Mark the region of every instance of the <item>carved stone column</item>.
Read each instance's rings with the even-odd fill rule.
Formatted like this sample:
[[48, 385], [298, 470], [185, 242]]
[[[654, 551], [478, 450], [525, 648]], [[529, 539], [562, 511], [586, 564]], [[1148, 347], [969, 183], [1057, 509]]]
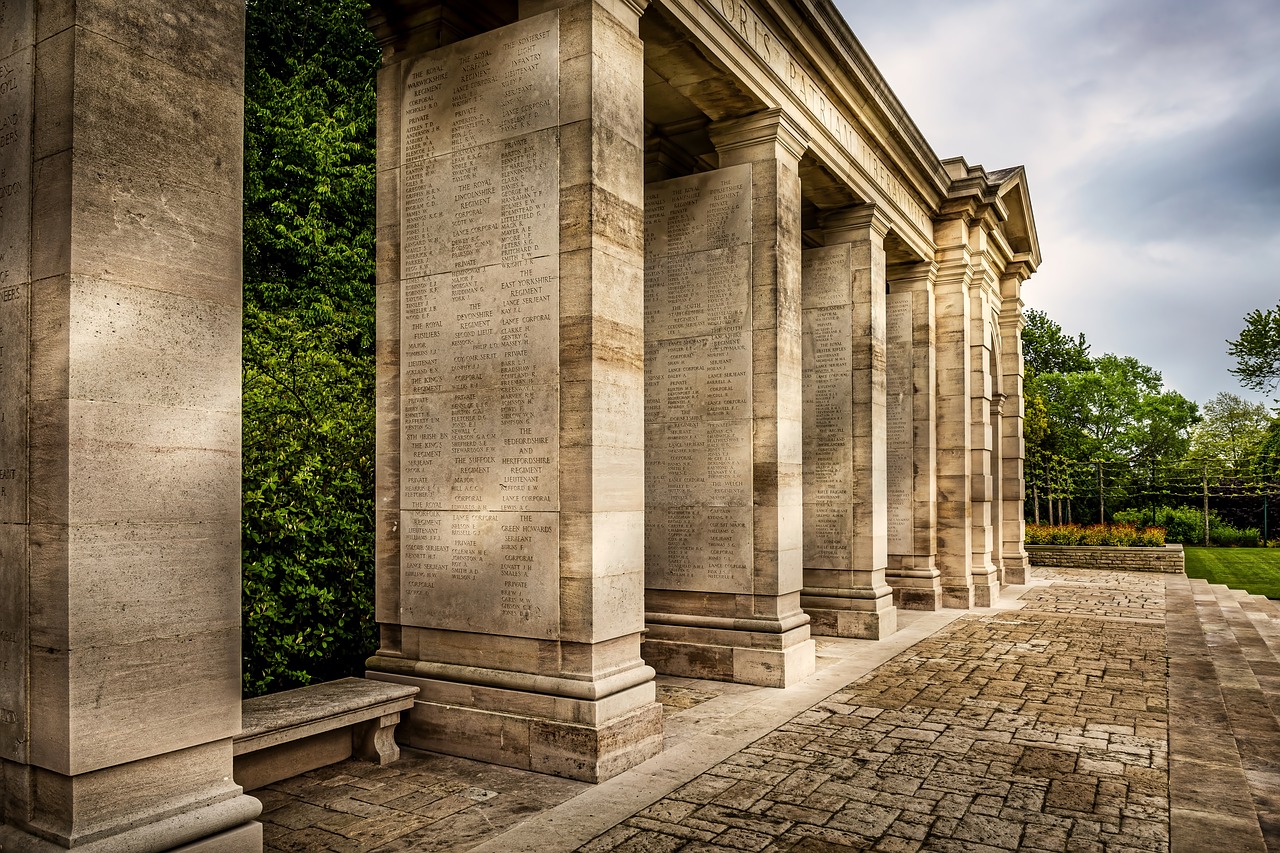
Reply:
[[383, 645], [368, 663], [371, 677], [417, 685], [422, 692], [399, 734], [409, 745], [589, 781], [602, 781], [656, 754], [661, 748], [661, 707], [655, 702], [654, 671], [639, 657], [643, 620], [643, 314], [643, 50], [637, 27], [642, 5], [592, 0], [520, 2], [519, 21], [445, 46], [431, 15], [424, 15], [421, 36], [394, 26], [417, 18], [400, 2], [383, 4], [384, 63], [379, 82], [379, 501], [378, 612]]
[[1000, 323], [1002, 342], [1002, 365], [1005, 396], [1002, 421], [1002, 471], [1003, 481], [1001, 511], [1003, 515], [1002, 534], [1003, 539], [1002, 562], [1005, 583], [1017, 584], [1026, 583], [1029, 564], [1024, 537], [1025, 460], [1024, 420], [1025, 416], [1024, 379], [1024, 364], [1021, 335], [1024, 324], [1022, 309], [1021, 286], [1032, 273], [1031, 265], [1025, 262], [1014, 262], [1006, 270], [1001, 282], [1002, 297]]
[[261, 850], [260, 804], [232, 779], [232, 738], [240, 730], [241, 220], [244, 5], [235, 1], [192, 4], [176, 13], [171, 3], [49, 0], [0, 4], [3, 215], [0, 219], [0, 816], [0, 847], [7, 851], [88, 850], [221, 853]]
[[969, 286], [970, 322], [969, 359], [970, 383], [970, 489], [972, 536], [969, 568], [974, 590], [974, 605], [981, 607], [991, 606], [999, 596], [1000, 582], [999, 568], [995, 558], [998, 548], [997, 516], [998, 512], [999, 446], [998, 403], [1002, 393], [999, 362], [998, 299], [995, 274], [988, 256], [988, 239], [985, 222], [969, 228], [971, 258], [974, 265], [974, 274]]
[[804, 252], [804, 391], [805, 561], [802, 605], [812, 618], [812, 630], [821, 635], [878, 639], [895, 632], [897, 623], [892, 590], [886, 582], [888, 511], [886, 487], [886, 299], [884, 239], [890, 225], [881, 212], [869, 205], [827, 214], [822, 220], [825, 246]]
[[974, 583], [970, 568], [972, 550], [971, 457], [971, 315], [970, 290], [975, 271], [970, 249], [970, 226], [965, 218], [958, 217], [935, 222], [935, 240], [938, 246], [938, 275], [935, 287], [937, 362], [937, 532], [938, 558], [943, 606], [966, 609], [974, 607]]
[[[806, 143], [788, 117], [776, 110], [711, 126], [726, 187], [741, 179], [749, 189], [749, 286], [744, 304], [723, 306], [706, 322], [723, 327], [723, 344], [739, 340], [750, 349], [743, 369], [750, 372], [749, 394], [732, 404], [742, 412], [732, 420], [746, 419], [743, 443], [733, 442], [733, 453], [743, 452], [748, 458], [724, 461], [733, 468], [750, 465], [750, 495], [743, 496], [742, 529], [718, 547], [745, 551], [730, 561], [737, 567], [710, 577], [705, 567], [689, 566], [692, 582], [670, 579], [669, 562], [687, 559], [688, 545], [679, 544], [682, 553], [664, 557], [657, 548], [650, 548], [650, 580], [647, 592], [645, 658], [664, 672], [779, 687], [791, 685], [814, 671], [816, 649], [809, 632], [809, 617], [800, 609], [802, 528], [801, 455], [800, 197], [799, 160]], [[666, 549], [674, 547], [668, 531], [663, 533]]]
[[889, 526], [889, 549], [886, 579], [893, 590], [894, 604], [903, 609], [936, 610], [943, 605], [937, 558], [937, 499], [936, 402], [937, 398], [934, 283], [939, 267], [930, 261], [890, 271], [887, 316], [887, 479]]

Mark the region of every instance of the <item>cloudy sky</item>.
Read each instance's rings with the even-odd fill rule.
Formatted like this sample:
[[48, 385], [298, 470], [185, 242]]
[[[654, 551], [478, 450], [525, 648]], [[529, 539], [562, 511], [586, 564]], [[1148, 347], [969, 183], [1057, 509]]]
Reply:
[[1202, 403], [1221, 390], [1245, 393], [1230, 374], [1225, 341], [1238, 335], [1246, 312], [1280, 304], [1280, 3], [1271, 0], [897, 0], [834, 0], [939, 157], [962, 156], [989, 169], [1025, 164], [1044, 261], [1023, 292], [1028, 305], [1045, 311], [1070, 332], [1084, 332], [1095, 355], [1108, 351], [1131, 355], [1162, 371], [1167, 385]]

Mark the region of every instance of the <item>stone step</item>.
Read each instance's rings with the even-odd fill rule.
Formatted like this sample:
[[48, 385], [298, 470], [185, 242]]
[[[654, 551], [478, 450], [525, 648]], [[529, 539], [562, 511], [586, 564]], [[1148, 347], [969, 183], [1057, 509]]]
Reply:
[[1260, 594], [1250, 594], [1249, 599], [1255, 603], [1261, 611], [1265, 612], [1273, 618], [1280, 619], [1280, 601], [1272, 599]]
[[1280, 853], [1280, 724], [1253, 669], [1254, 661], [1265, 670], [1264, 653], [1273, 663], [1275, 659], [1240, 606], [1239, 600], [1227, 587], [1194, 580], [1191, 584], [1197, 613], [1225, 712], [1225, 722], [1232, 737], [1266, 848], [1271, 853]]
[[1253, 622], [1259, 634], [1278, 659], [1280, 659], [1280, 607], [1278, 603], [1264, 596], [1247, 594], [1240, 598], [1240, 606]]
[[1275, 638], [1277, 645], [1273, 647], [1263, 634], [1271, 628], [1269, 619], [1255, 620], [1246, 609], [1247, 592], [1231, 589], [1221, 585], [1210, 585], [1217, 598], [1224, 618], [1231, 629], [1242, 656], [1250, 669], [1274, 717], [1280, 722], [1280, 655], [1276, 654], [1280, 646], [1280, 633]]
[[1241, 853], [1266, 853], [1267, 849], [1248, 779], [1230, 724], [1201, 615], [1202, 605], [1217, 607], [1215, 595], [1204, 582], [1180, 576], [1166, 579], [1166, 627], [1170, 662], [1169, 695], [1169, 769], [1171, 820], [1170, 853], [1202, 853], [1210, 843]]

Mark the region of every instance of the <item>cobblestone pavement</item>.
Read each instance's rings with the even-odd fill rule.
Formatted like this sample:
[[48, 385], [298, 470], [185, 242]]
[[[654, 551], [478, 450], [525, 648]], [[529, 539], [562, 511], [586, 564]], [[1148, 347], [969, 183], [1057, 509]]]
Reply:
[[[1158, 575], [1038, 570], [1024, 609], [964, 615], [741, 749], [694, 770], [626, 810], [591, 841], [564, 846], [501, 834], [506, 828], [589, 790], [592, 786], [417, 752], [387, 769], [345, 762], [261, 790], [268, 850], [294, 853], [468, 850], [486, 838], [485, 850], [574, 849], [587, 853], [667, 853], [899, 851], [1168, 851], [1167, 657], [1163, 619], [1163, 579]], [[715, 705], [716, 688], [676, 679], [661, 690], [670, 714]], [[626, 795], [625, 775], [608, 784]]]
[[463, 850], [537, 812], [553, 807], [591, 786], [586, 783], [518, 771], [452, 757], [405, 750], [401, 760], [385, 767], [351, 759], [252, 791], [263, 804], [264, 850], [268, 853], [347, 853]]

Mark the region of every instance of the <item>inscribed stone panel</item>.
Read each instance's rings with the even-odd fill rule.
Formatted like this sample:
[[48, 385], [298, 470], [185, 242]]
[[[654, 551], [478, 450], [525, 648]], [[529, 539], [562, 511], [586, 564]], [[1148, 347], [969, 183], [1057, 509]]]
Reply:
[[506, 512], [479, 510], [472, 512], [402, 512], [401, 548], [402, 558], [401, 596], [403, 624], [473, 632], [551, 639], [555, 636], [559, 610], [559, 515], [554, 512]]
[[888, 510], [888, 549], [891, 554], [907, 555], [913, 553], [913, 535], [914, 450], [912, 304], [912, 293], [894, 293], [887, 296], [886, 441], [887, 464], [886, 475]]
[[718, 592], [752, 591], [753, 539], [751, 271], [751, 166], [745, 165], [648, 185], [646, 193], [646, 267], [645, 290], [646, 338], [645, 418], [646, 426], [646, 585], [653, 588]]
[[852, 557], [853, 441], [854, 391], [853, 387], [852, 314], [853, 259], [851, 246], [842, 244], [804, 251], [802, 261], [803, 400], [804, 566], [812, 568], [850, 569]]
[[559, 483], [559, 50], [557, 13], [551, 12], [436, 50], [407, 63], [402, 111], [401, 407], [402, 617], [405, 625], [542, 638], [555, 637], [559, 622]]
[[0, 758], [25, 763], [28, 755], [27, 682], [28, 611], [27, 502], [29, 447], [27, 429], [29, 398], [31, 155], [33, 111], [32, 87], [31, 4], [0, 3], [0, 138]]

